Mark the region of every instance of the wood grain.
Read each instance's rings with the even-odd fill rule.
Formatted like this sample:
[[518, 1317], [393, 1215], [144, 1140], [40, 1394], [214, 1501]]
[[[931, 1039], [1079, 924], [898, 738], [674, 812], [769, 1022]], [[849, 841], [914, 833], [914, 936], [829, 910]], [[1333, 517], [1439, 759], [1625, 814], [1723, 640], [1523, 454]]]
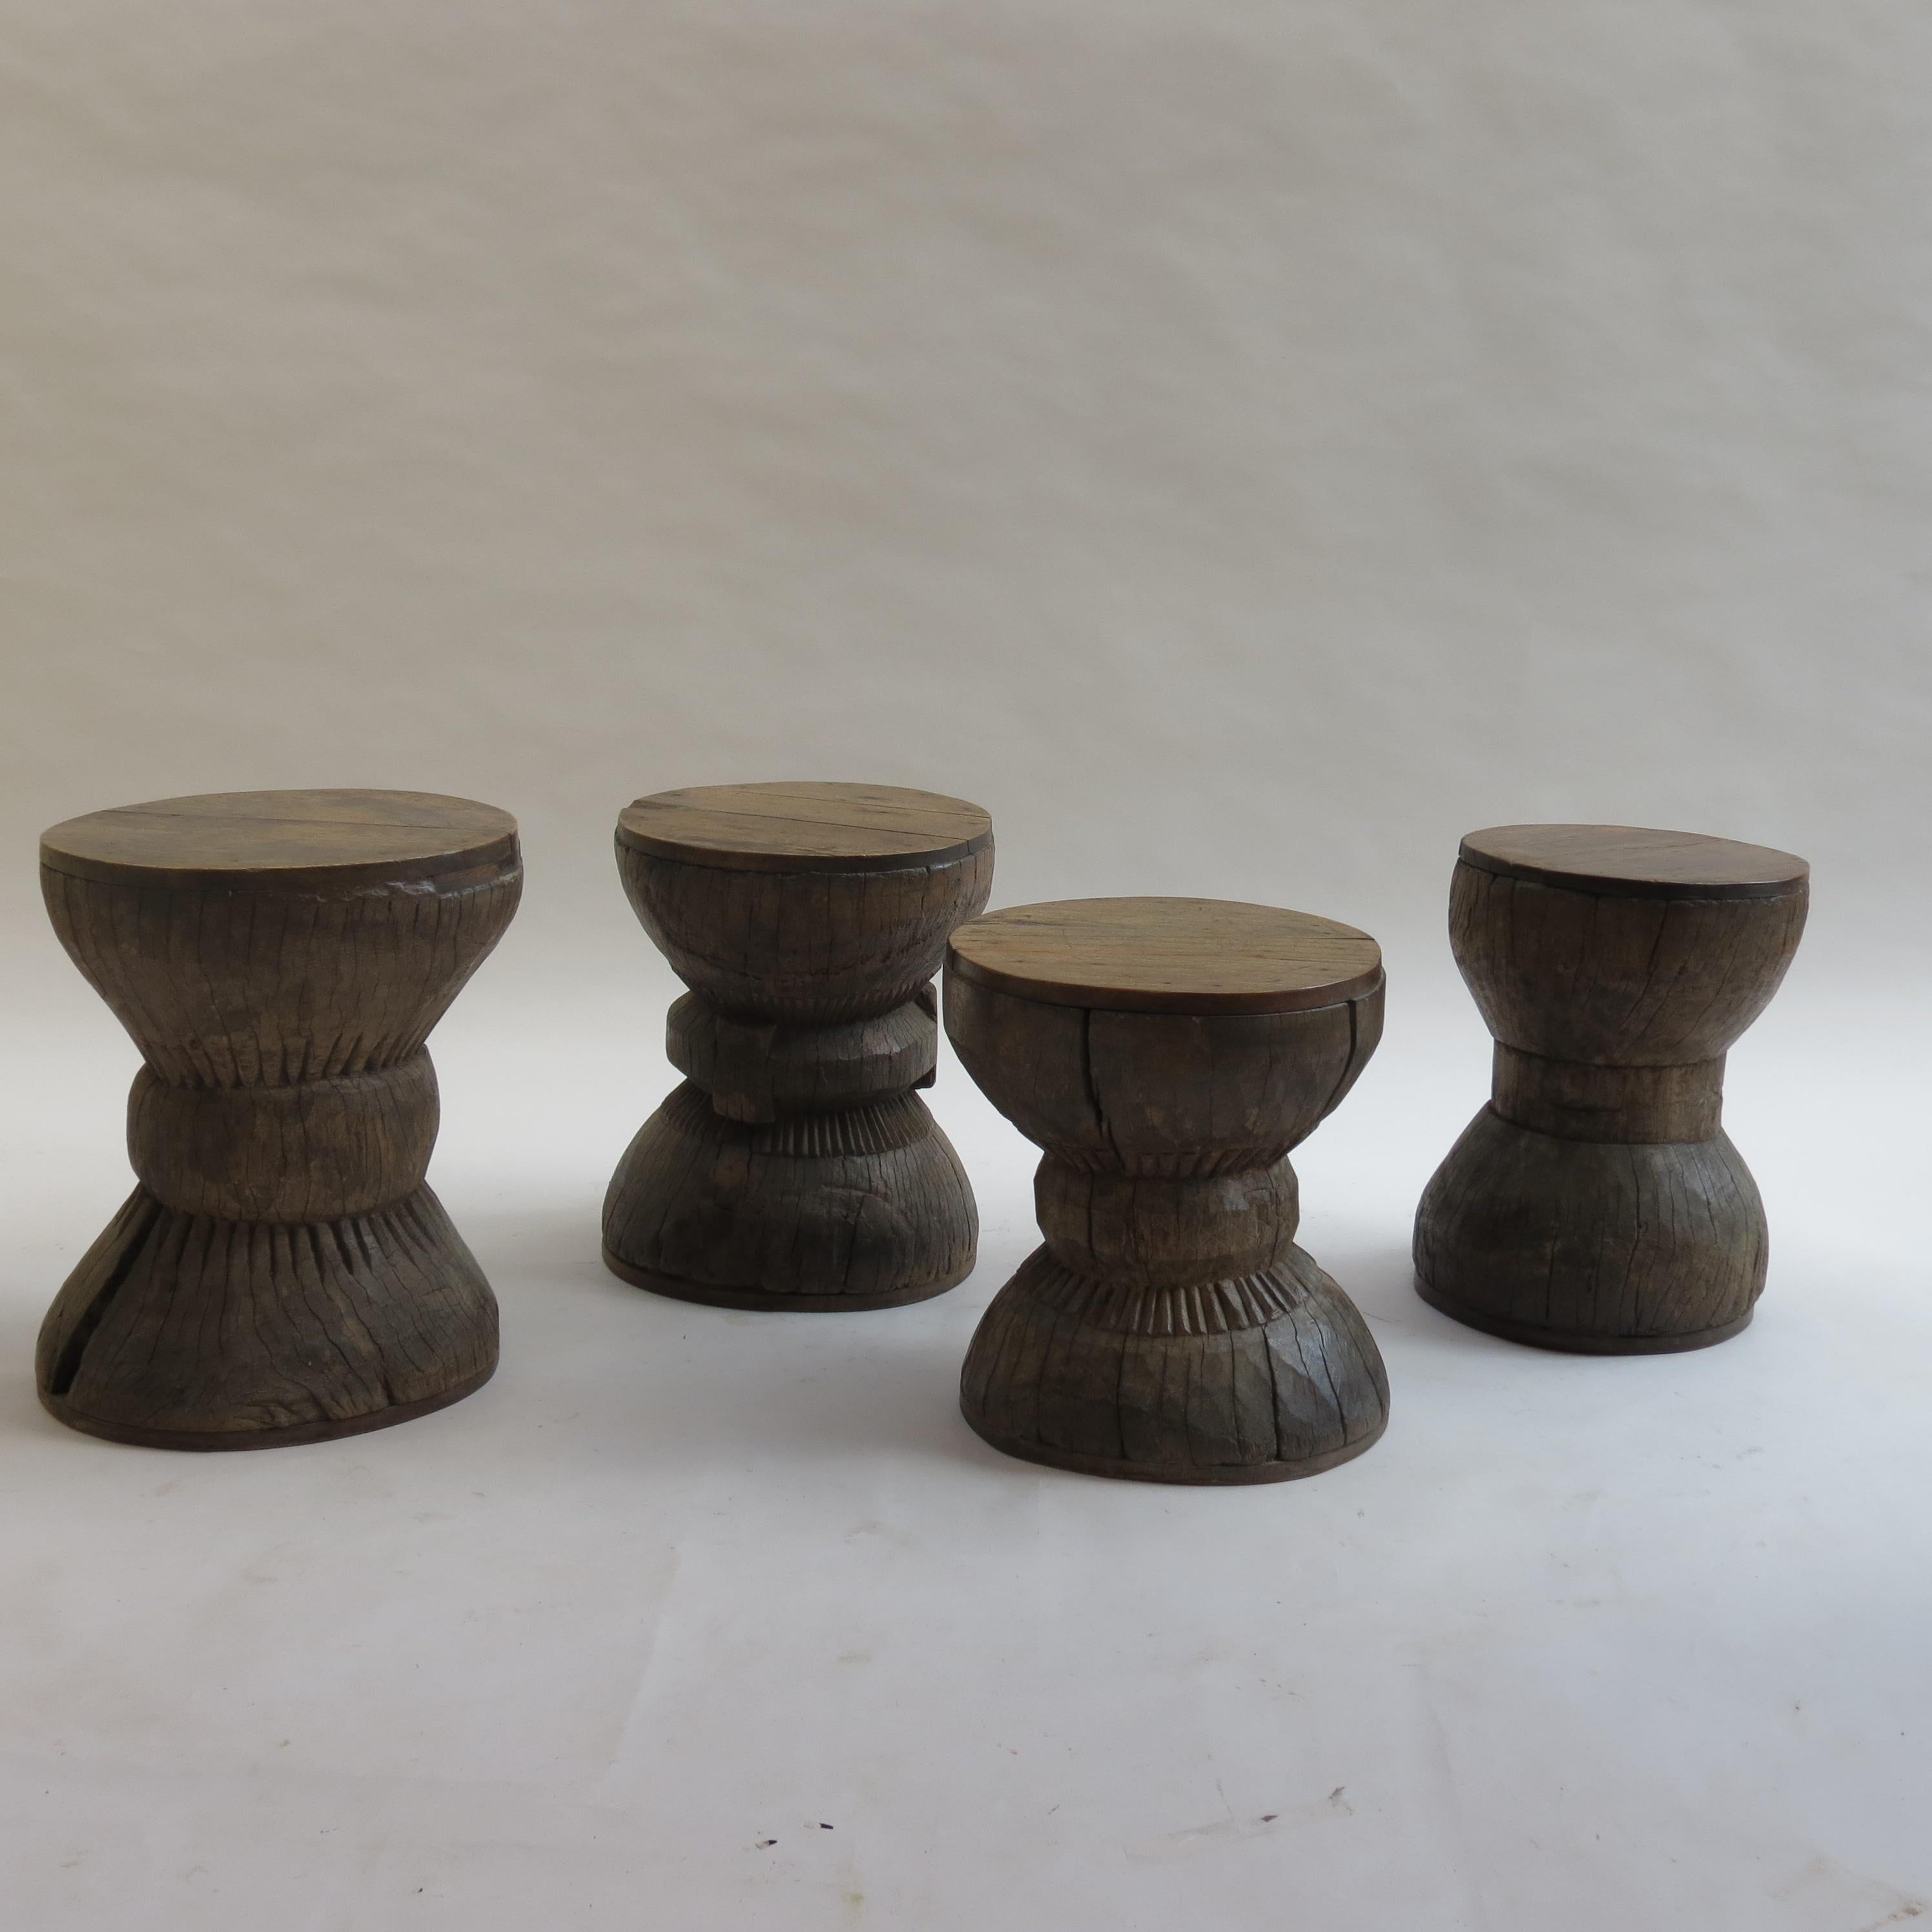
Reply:
[[649, 855], [717, 867], [764, 872], [857, 870], [872, 873], [899, 866], [924, 866], [964, 859], [992, 846], [992, 822], [985, 810], [964, 800], [905, 788], [850, 783], [791, 782], [688, 788], [640, 797], [620, 814], [619, 842]]
[[112, 882], [218, 888], [231, 880], [251, 891], [272, 884], [342, 885], [424, 878], [512, 861], [517, 855], [517, 825], [509, 814], [475, 801], [437, 794], [346, 790], [302, 790], [196, 795], [100, 811], [58, 824], [41, 836], [42, 865], [75, 876]]
[[[1352, 997], [1325, 1005], [1262, 1012], [1136, 1010], [1068, 1004], [1064, 989], [1084, 981], [1118, 991], [1121, 902], [1102, 901], [1094, 922], [1094, 957], [1082, 957], [1078, 901], [1054, 908], [1048, 998], [1026, 998], [961, 966], [986, 959], [982, 930], [1012, 916], [998, 914], [955, 934], [944, 986], [947, 1031], [968, 1070], [997, 1107], [1045, 1152], [1036, 1177], [1036, 1206], [1045, 1241], [994, 1298], [974, 1336], [962, 1376], [962, 1407], [970, 1424], [996, 1448], [1052, 1466], [1130, 1479], [1212, 1485], [1282, 1480], [1327, 1469], [1369, 1448], [1386, 1426], [1388, 1388], [1378, 1349], [1348, 1298], [1295, 1242], [1299, 1188], [1288, 1154], [1346, 1095], [1380, 1039], [1384, 988], [1379, 969]], [[1186, 947], [1169, 947], [1157, 992], [1178, 999]], [[1293, 914], [1273, 928], [1298, 945], [1315, 922]], [[1261, 976], [1237, 965], [1238, 990], [1252, 995]], [[1210, 966], [1205, 999], [1227, 990]]]
[[986, 904], [994, 862], [989, 820], [964, 802], [892, 788], [779, 785], [700, 788], [639, 801], [620, 818], [616, 856], [626, 892], [646, 930], [691, 989], [670, 1010], [666, 1051], [687, 1078], [636, 1136], [615, 1172], [604, 1208], [604, 1260], [615, 1274], [640, 1286], [688, 1300], [770, 1310], [860, 1310], [900, 1305], [944, 1292], [971, 1270], [977, 1213], [958, 1157], [914, 1090], [931, 1084], [937, 1052], [936, 1001], [930, 982], [950, 931]]
[[1024, 998], [1094, 1010], [1210, 1015], [1306, 1010], [1357, 998], [1379, 981], [1382, 965], [1376, 942], [1352, 926], [1286, 909], [1239, 902], [1179, 898], [1119, 898], [1042, 903], [1004, 910], [976, 922], [954, 940], [948, 963], [953, 974]]
[[[1472, 1325], [1539, 1346], [1598, 1354], [1660, 1352], [1708, 1346], [1745, 1326], [1765, 1283], [1768, 1248], [1762, 1204], [1747, 1168], [1720, 1126], [1726, 1053], [1774, 995], [1802, 937], [1808, 901], [1808, 868], [1790, 855], [1688, 834], [1557, 826], [1508, 828], [1470, 836], [1452, 878], [1449, 930], [1457, 963], [1497, 1043], [1492, 1097], [1431, 1180], [1418, 1209], [1414, 1247], [1418, 1292], [1435, 1306]], [[1583, 869], [1568, 884], [1552, 868], [1568, 857]]]
[[[243, 794], [226, 818], [218, 796], [172, 801], [71, 821], [48, 835], [41, 881], [56, 934], [144, 1054], [128, 1105], [129, 1154], [141, 1184], [55, 1299], [41, 1333], [37, 1369], [43, 1402], [64, 1421], [94, 1434], [153, 1446], [226, 1449], [314, 1441], [382, 1426], [457, 1400], [487, 1379], [497, 1359], [496, 1308], [488, 1286], [424, 1180], [438, 1114], [426, 1036], [509, 923], [522, 884], [514, 822], [490, 808], [412, 794]], [[267, 854], [259, 870], [245, 862], [251, 838]]]
[[1466, 835], [1460, 843], [1460, 857], [1472, 867], [1498, 874], [1602, 895], [1661, 898], [1724, 898], [1783, 896], [1801, 888], [1809, 877], [1807, 862], [1786, 851], [1728, 839], [1655, 829], [1593, 824], [1522, 824], [1490, 827]]

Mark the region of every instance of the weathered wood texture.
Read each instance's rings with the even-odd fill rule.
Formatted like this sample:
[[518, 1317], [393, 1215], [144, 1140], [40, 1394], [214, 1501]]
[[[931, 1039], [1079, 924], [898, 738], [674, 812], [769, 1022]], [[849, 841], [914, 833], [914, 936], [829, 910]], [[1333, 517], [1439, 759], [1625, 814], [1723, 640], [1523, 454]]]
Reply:
[[691, 788], [639, 800], [620, 815], [616, 850], [626, 892], [647, 932], [692, 990], [670, 1008], [666, 1051], [686, 1078], [639, 1132], [617, 1167], [604, 1204], [604, 1256], [612, 1270], [640, 1286], [688, 1300], [755, 1310], [831, 1310], [894, 1306], [943, 1292], [971, 1270], [978, 1232], [974, 1200], [958, 1158], [914, 1089], [931, 1085], [937, 1052], [936, 1003], [930, 982], [952, 928], [985, 905], [994, 859], [990, 820], [966, 802], [898, 788], [799, 783]]
[[1384, 983], [1376, 943], [1352, 928], [1275, 909], [1185, 900], [1066, 902], [993, 914], [955, 933], [945, 977], [946, 1026], [964, 1064], [995, 1106], [1045, 1153], [1036, 1177], [1036, 1212], [1045, 1240], [987, 1309], [962, 1374], [962, 1406], [969, 1424], [996, 1448], [1037, 1462], [1102, 1475], [1202, 1485], [1274, 1481], [1312, 1474], [1362, 1453], [1386, 1426], [1388, 1384], [1377, 1346], [1348, 1297], [1294, 1242], [1299, 1195], [1288, 1154], [1347, 1094], [1381, 1036]]
[[1720, 1126], [1724, 1054], [1775, 994], [1803, 932], [1809, 868], [1793, 855], [1729, 841], [1622, 826], [1497, 827], [1465, 838], [1453, 879], [1449, 926], [1454, 955], [1496, 1042], [1493, 1094], [1425, 1190], [1416, 1220], [1414, 1256], [1418, 1290], [1430, 1304], [1470, 1325], [1539, 1346], [1597, 1354], [1670, 1352], [1720, 1342], [1746, 1326], [1765, 1282], [1768, 1244], [1763, 1210], [1753, 1178]]
[[41, 1400], [59, 1419], [90, 1433], [151, 1446], [224, 1450], [322, 1440], [384, 1426], [454, 1402], [487, 1380], [497, 1360], [497, 1310], [488, 1286], [424, 1180], [439, 1108], [425, 1037], [509, 923], [522, 881], [514, 820], [490, 807], [427, 794], [341, 790], [207, 795], [98, 813], [52, 828], [42, 840], [43, 892], [56, 932], [74, 962], [128, 1030], [146, 1059], [130, 1094], [128, 1144], [140, 1185], [58, 1294], [41, 1331], [37, 1366]]

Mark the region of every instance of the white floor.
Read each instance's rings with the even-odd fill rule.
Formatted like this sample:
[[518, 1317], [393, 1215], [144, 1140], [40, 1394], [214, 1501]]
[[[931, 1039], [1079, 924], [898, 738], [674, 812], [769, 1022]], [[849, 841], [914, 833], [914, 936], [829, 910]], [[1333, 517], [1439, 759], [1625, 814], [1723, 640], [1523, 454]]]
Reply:
[[598, 1202], [622, 1142], [667, 1082], [646, 1000], [620, 1051], [606, 1027], [506, 1045], [484, 1016], [440, 1036], [446, 1124], [434, 1178], [503, 1300], [504, 1364], [492, 1385], [449, 1412], [350, 1442], [260, 1454], [202, 1457], [113, 1448], [61, 1430], [34, 1403], [30, 1347], [46, 1300], [127, 1188], [117, 1121], [133, 1054], [111, 1030], [8, 1046], [0, 1156], [8, 1232], [0, 1280], [1, 1808], [10, 1854], [0, 1923], [28, 1932], [371, 1932], [607, 1927], [785, 1932], [1870, 1932], [1932, 1910], [1932, 1309], [1922, 1247], [1924, 1121], [1910, 1105], [1926, 1042], [1857, 1064], [1839, 1015], [1768, 1019], [1734, 1056], [1729, 1120], [1771, 1206], [1774, 1274], [1757, 1323], [1732, 1344], [1692, 1356], [1609, 1362], [1536, 1354], [1459, 1329], [1412, 1294], [1407, 1222], [1422, 1180], [1484, 1092], [1486, 1043], [1473, 1019], [1399, 1022], [1356, 1096], [1301, 1153], [1305, 1243], [1360, 1300], [1388, 1359], [1394, 1420], [1368, 1456], [1308, 1483], [1217, 1493], [1103, 1483], [1005, 1461], [967, 1432], [955, 1407], [957, 1365], [978, 1313], [1030, 1243], [1030, 1152], [950, 1068], [933, 1098], [975, 1176], [986, 1224], [979, 1273], [938, 1302], [878, 1315], [766, 1317], [691, 1309], [622, 1286], [598, 1264]]

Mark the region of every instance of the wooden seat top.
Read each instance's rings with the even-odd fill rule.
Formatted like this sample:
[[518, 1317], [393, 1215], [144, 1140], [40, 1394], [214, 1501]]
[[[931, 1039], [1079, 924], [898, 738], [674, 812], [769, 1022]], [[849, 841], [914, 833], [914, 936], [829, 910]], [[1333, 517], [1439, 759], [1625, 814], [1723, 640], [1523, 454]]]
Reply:
[[1032, 1000], [1092, 1009], [1202, 1016], [1302, 1011], [1333, 1005], [1373, 991], [1382, 979], [1381, 950], [1374, 939], [1352, 926], [1295, 910], [1237, 902], [1159, 897], [1095, 898], [1042, 903], [999, 910], [964, 925], [953, 934], [946, 960], [949, 971], [994, 989]]
[[334, 789], [256, 791], [186, 796], [96, 812], [56, 824], [42, 836], [41, 863], [60, 873], [112, 882], [218, 886], [409, 882], [515, 857], [517, 823], [508, 813], [472, 800], [441, 795], [383, 790]]
[[1468, 834], [1461, 842], [1460, 856], [1465, 863], [1497, 875], [1610, 896], [1696, 899], [1779, 898], [1805, 890], [1809, 872], [1808, 862], [1786, 851], [1718, 837], [1646, 828], [1589, 824], [1524, 824], [1492, 827]]
[[905, 870], [953, 861], [980, 851], [992, 843], [992, 821], [984, 809], [961, 799], [914, 789], [868, 784], [799, 781], [695, 787], [665, 791], [638, 799], [619, 815], [617, 840], [628, 848], [662, 857], [730, 869], [768, 872]]

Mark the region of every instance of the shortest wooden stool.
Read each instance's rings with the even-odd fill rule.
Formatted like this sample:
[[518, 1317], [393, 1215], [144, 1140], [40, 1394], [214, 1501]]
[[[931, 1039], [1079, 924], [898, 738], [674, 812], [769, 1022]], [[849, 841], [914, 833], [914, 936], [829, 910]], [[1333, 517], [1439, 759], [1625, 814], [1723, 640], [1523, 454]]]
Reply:
[[1348, 1298], [1296, 1244], [1298, 1181], [1287, 1156], [1347, 1092], [1380, 1038], [1384, 984], [1378, 946], [1357, 929], [1295, 911], [1238, 903], [1178, 898], [1120, 898], [1036, 904], [979, 919], [954, 934], [944, 985], [946, 1029], [965, 1066], [997, 1107], [1046, 1153], [1035, 1178], [1037, 1215], [1046, 1238], [988, 1307], [964, 1364], [962, 1404], [969, 1424], [995, 1448], [1036, 1462], [1103, 1476], [1199, 1484], [1264, 1483], [1312, 1474], [1361, 1454], [1382, 1434], [1388, 1413], [1387, 1379], [1376, 1345]]

